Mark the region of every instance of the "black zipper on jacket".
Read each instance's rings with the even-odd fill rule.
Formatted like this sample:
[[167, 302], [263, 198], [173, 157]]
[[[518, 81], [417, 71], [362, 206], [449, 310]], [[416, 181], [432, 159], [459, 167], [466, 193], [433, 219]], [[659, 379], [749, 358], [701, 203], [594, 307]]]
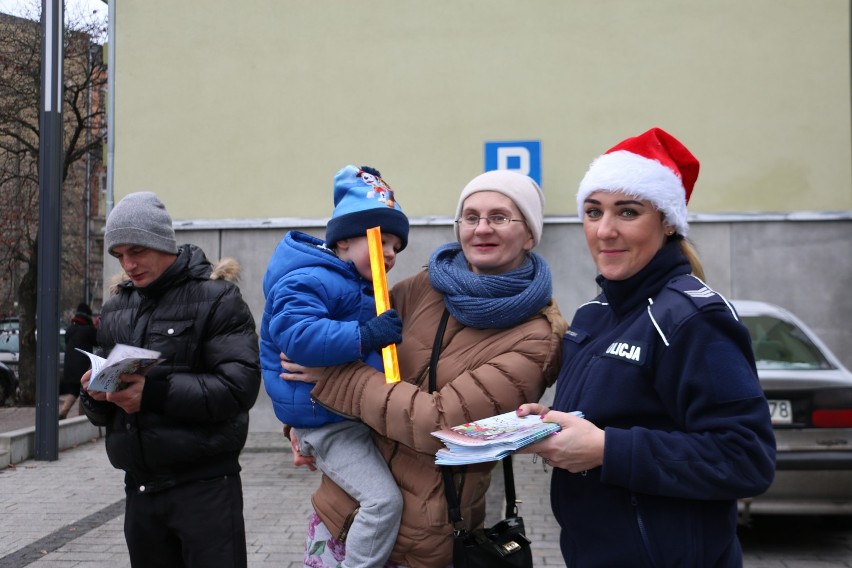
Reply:
[[631, 493], [631, 504], [634, 508], [636, 521], [643, 545], [645, 549], [647, 557], [651, 562], [651, 567], [656, 567], [660, 565], [655, 556], [645, 522], [636, 495]]
[[[358, 422], [363, 422], [361, 419], [355, 416], [348, 415], [339, 411], [333, 409], [311, 396], [310, 400], [314, 406], [319, 406], [324, 409], [336, 415], [340, 416], [344, 418]], [[314, 416], [316, 415], [314, 407]]]

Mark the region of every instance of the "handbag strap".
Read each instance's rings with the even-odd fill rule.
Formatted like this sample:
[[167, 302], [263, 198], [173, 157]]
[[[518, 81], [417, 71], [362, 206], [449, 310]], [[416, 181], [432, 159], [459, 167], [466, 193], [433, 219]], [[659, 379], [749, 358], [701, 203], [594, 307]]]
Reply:
[[446, 327], [450, 314], [446, 307], [445, 308], [438, 326], [431, 354], [429, 372], [429, 393], [436, 391], [436, 369], [441, 350], [441, 347]]
[[[430, 360], [429, 375], [429, 393], [435, 392], [437, 383], [436, 370], [446, 326], [450, 315], [446, 307], [437, 329]], [[441, 466], [445, 489], [445, 495], [448, 505], [449, 520], [454, 524], [462, 520], [460, 504], [452, 477], [451, 466]], [[517, 508], [511, 454], [503, 459], [504, 484], [506, 497], [506, 517], [517, 516]]]

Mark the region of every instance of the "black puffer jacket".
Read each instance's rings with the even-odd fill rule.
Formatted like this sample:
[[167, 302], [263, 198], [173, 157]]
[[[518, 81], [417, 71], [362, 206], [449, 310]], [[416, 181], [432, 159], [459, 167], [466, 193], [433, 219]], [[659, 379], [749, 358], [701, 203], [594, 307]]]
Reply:
[[258, 341], [254, 320], [236, 285], [226, 279], [236, 277], [238, 269], [235, 261], [223, 261], [214, 268], [199, 247], [183, 245], [174, 264], [156, 281], [143, 289], [137, 289], [128, 281], [120, 282], [102, 310], [98, 342], [108, 353], [117, 342], [160, 351], [165, 361], [147, 372], [140, 412], [129, 415], [112, 403], [96, 401], [83, 393], [84, 409], [91, 422], [107, 428], [106, 449], [112, 465], [127, 472], [125, 482], [131, 487], [145, 486], [145, 491], [160, 490], [189, 481], [239, 473], [238, 456], [247, 439], [249, 410], [255, 402], [261, 382], [258, 355]]
[[63, 364], [63, 377], [60, 383], [60, 394], [72, 394], [78, 397], [80, 390], [80, 378], [90, 367], [89, 357], [77, 351], [78, 348], [93, 353], [96, 342], [97, 330], [90, 317], [82, 315], [76, 315], [66, 329], [65, 346], [65, 356]]

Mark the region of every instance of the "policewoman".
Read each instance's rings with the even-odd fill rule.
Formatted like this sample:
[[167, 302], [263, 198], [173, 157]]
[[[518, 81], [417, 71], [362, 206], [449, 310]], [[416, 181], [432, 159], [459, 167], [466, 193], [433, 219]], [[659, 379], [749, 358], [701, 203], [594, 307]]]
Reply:
[[[736, 532], [738, 499], [758, 495], [768, 488], [774, 477], [775, 444], [767, 404], [758, 382], [749, 335], [727, 300], [704, 283], [701, 263], [688, 240], [687, 204], [698, 174], [699, 162], [683, 144], [663, 130], [656, 128], [623, 141], [592, 162], [579, 187], [577, 202], [589, 251], [598, 269], [599, 296], [577, 309], [563, 343], [563, 362], [551, 411], [538, 404], [523, 405], [518, 414], [546, 413], [545, 420], [562, 424], [561, 432], [529, 448], [553, 467], [551, 505], [561, 528], [560, 546], [567, 567], [619, 566], [626, 567], [742, 566], [742, 553]], [[584, 418], [568, 415], [567, 411], [582, 410]]]

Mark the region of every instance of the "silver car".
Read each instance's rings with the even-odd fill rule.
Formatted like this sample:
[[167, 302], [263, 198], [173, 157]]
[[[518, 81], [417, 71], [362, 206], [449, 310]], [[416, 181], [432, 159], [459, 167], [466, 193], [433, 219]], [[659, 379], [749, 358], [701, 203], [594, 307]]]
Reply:
[[777, 445], [776, 478], [767, 492], [752, 499], [742, 500], [740, 504], [741, 520], [748, 522], [750, 514], [852, 514], [852, 374], [808, 327], [792, 313], [770, 303], [742, 300], [731, 300], [741, 319], [750, 332], [760, 382], [769, 404]]
[[[0, 323], [0, 406], [9, 403], [14, 403], [18, 394], [19, 380], [20, 338], [18, 321], [11, 323], [5, 320]], [[61, 381], [63, 373], [65, 352], [65, 329], [59, 329], [59, 346], [58, 377]]]

